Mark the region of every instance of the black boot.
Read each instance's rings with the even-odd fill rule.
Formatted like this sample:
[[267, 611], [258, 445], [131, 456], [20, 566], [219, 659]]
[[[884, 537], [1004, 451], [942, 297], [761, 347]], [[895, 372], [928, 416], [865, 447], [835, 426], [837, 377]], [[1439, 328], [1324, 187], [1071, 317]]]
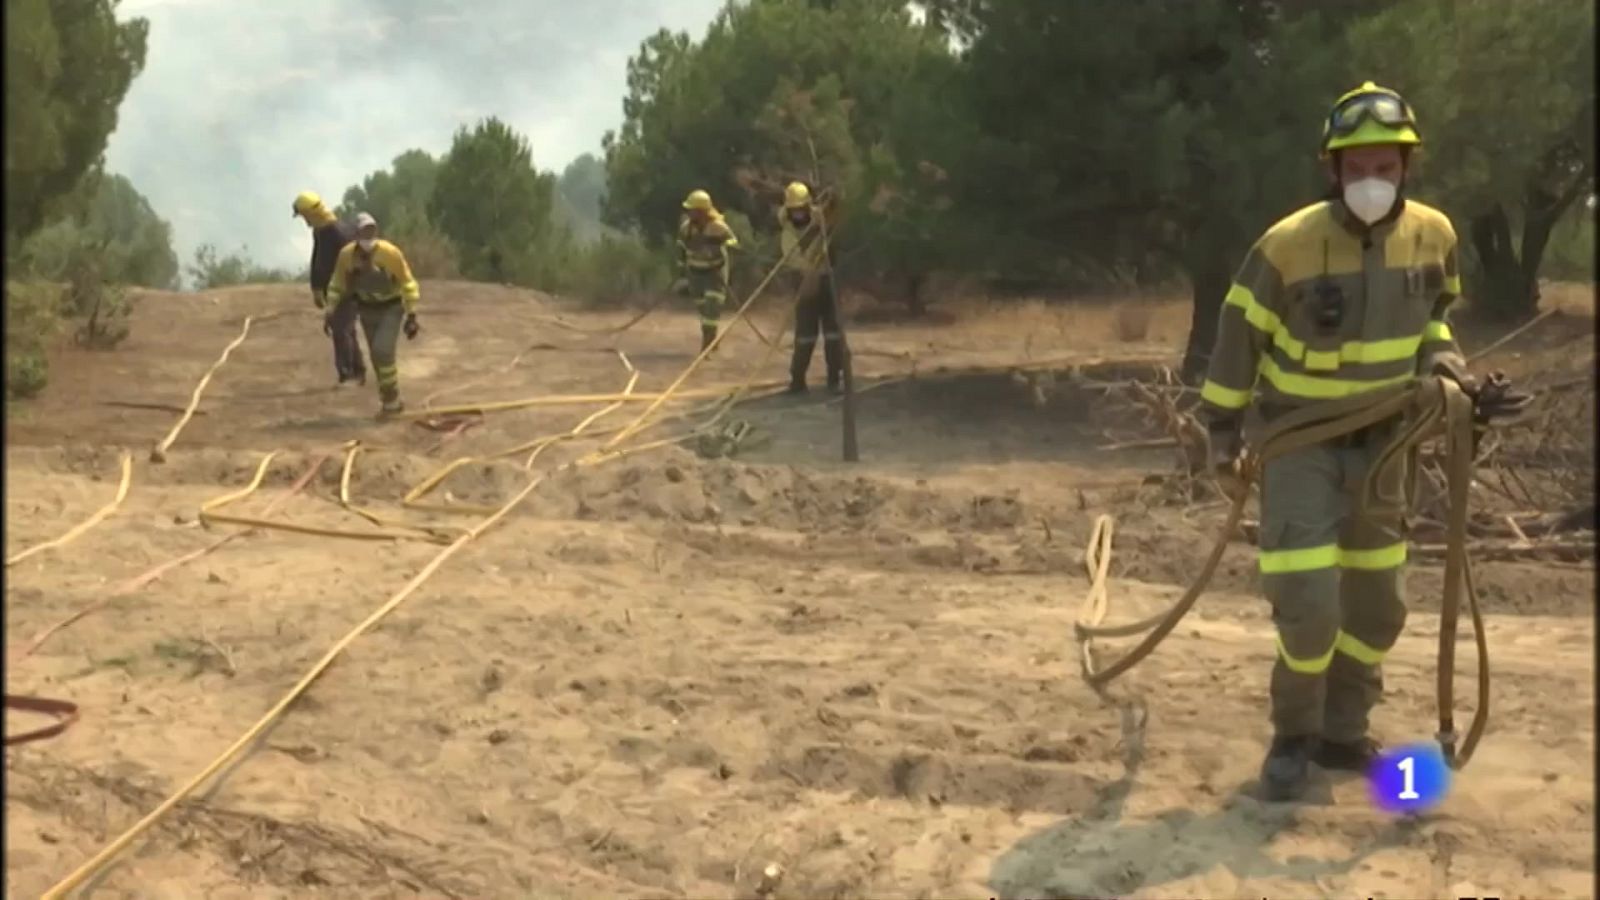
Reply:
[[1367, 772], [1381, 751], [1381, 744], [1370, 738], [1364, 737], [1353, 742], [1337, 742], [1322, 740], [1312, 758], [1319, 767], [1329, 770], [1362, 773]]
[[1299, 799], [1307, 789], [1309, 782], [1309, 765], [1317, 750], [1318, 738], [1314, 736], [1276, 736], [1273, 740], [1261, 772], [1262, 798], [1269, 802], [1283, 802]]
[[717, 326], [702, 325], [702, 338], [701, 351], [703, 352], [710, 346], [717, 335]]
[[827, 382], [829, 392], [836, 395], [842, 393], [843, 349], [838, 338], [824, 340], [824, 354], [827, 371]]

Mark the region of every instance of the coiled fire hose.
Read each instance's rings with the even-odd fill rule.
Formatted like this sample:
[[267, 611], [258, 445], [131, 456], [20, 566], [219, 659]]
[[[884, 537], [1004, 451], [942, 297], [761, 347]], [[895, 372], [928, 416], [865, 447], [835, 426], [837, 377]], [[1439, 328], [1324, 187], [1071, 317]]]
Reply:
[[[1092, 584], [1075, 626], [1084, 679], [1098, 691], [1149, 655], [1190, 610], [1211, 581], [1228, 543], [1239, 528], [1250, 484], [1256, 482], [1267, 461], [1397, 418], [1398, 430], [1368, 470], [1358, 498], [1361, 508], [1410, 508], [1411, 496], [1382, 496], [1378, 487], [1387, 468], [1414, 461], [1423, 442], [1443, 437], [1448, 504], [1444, 585], [1441, 599], [1437, 672], [1438, 741], [1451, 768], [1459, 770], [1469, 761], [1487, 724], [1491, 688], [1486, 637], [1466, 546], [1469, 495], [1473, 469], [1474, 400], [1452, 378], [1428, 375], [1402, 386], [1326, 402], [1291, 412], [1271, 423], [1247, 448], [1241, 467], [1241, 483], [1217, 540], [1194, 582], [1168, 611], [1128, 624], [1101, 625], [1109, 606], [1106, 581], [1110, 558], [1112, 519], [1103, 515], [1096, 523], [1084, 558]], [[1454, 722], [1454, 680], [1456, 641], [1463, 594], [1472, 618], [1478, 661], [1478, 698], [1472, 721], [1458, 748]], [[1123, 656], [1104, 668], [1096, 665], [1093, 641], [1098, 638], [1131, 637], [1143, 634], [1142, 640]]]

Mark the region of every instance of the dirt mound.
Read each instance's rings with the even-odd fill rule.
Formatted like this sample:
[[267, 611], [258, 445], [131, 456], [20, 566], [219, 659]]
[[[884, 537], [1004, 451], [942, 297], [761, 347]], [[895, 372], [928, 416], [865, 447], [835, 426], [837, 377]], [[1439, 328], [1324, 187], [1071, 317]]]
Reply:
[[686, 451], [676, 448], [649, 459], [626, 461], [602, 468], [569, 470], [554, 477], [539, 492], [545, 512], [564, 509], [570, 518], [619, 520], [646, 519], [767, 527], [800, 532], [853, 532], [889, 528], [911, 530], [934, 529], [987, 532], [1012, 530], [1036, 515], [1016, 489], [994, 494], [957, 492], [904, 485], [881, 478], [836, 476], [807, 472], [792, 466], [768, 466], [703, 460]]

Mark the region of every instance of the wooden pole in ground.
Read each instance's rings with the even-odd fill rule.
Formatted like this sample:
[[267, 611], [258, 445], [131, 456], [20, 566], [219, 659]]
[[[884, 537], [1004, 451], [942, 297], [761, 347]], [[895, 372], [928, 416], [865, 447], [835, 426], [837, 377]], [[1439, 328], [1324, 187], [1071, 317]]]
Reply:
[[824, 259], [828, 274], [826, 281], [834, 322], [838, 332], [841, 359], [842, 389], [842, 450], [844, 462], [859, 462], [854, 399], [852, 356], [846, 334], [836, 282], [836, 274], [832, 268], [831, 254], [828, 248], [829, 234], [826, 224], [826, 215], [819, 210], [820, 238], [824, 243]]
[[[823, 243], [823, 260], [827, 277], [826, 282], [840, 347], [842, 384], [842, 455], [845, 462], [859, 462], [859, 452], [857, 438], [853, 382], [853, 364], [836, 283], [836, 276], [831, 257], [831, 237], [823, 202], [816, 206], [818, 218], [819, 238]], [[806, 138], [813, 165], [813, 183], [820, 188], [820, 169], [814, 144], [808, 131]], [[835, 203], [839, 197], [835, 194]]]

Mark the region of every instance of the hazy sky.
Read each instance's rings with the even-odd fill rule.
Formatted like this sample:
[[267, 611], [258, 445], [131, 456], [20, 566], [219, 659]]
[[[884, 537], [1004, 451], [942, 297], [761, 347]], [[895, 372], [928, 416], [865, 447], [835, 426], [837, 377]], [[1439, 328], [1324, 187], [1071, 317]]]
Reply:
[[345, 188], [411, 147], [442, 153], [456, 128], [494, 114], [531, 139], [536, 166], [557, 171], [581, 152], [598, 152], [601, 134], [620, 123], [626, 61], [642, 40], [661, 26], [700, 37], [725, 0], [279, 0], [122, 0], [119, 17], [144, 16], [150, 23], [148, 61], [124, 102], [107, 153], [108, 169], [127, 176], [172, 226], [179, 259], [187, 266], [197, 245], [211, 243], [228, 252], [247, 244], [251, 256], [266, 264], [299, 269], [309, 256], [310, 233], [289, 213], [297, 191], [315, 189], [335, 203]]

